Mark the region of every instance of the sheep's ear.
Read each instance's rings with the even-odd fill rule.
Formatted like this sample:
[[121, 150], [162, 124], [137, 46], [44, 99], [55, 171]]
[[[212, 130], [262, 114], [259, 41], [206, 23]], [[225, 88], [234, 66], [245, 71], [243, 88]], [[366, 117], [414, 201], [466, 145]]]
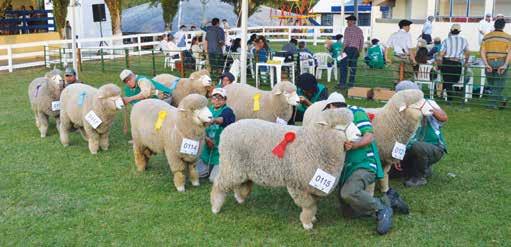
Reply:
[[405, 111], [404, 110], [408, 107], [406, 105], [401, 105], [399, 108], [399, 112]]
[[177, 109], [181, 112], [185, 112], [187, 110], [183, 108], [179, 108]]
[[274, 92], [275, 95], [279, 95], [283, 93], [282, 92], [280, 89], [275, 89]]
[[322, 126], [326, 126], [329, 124], [325, 121], [319, 121], [315, 123]]

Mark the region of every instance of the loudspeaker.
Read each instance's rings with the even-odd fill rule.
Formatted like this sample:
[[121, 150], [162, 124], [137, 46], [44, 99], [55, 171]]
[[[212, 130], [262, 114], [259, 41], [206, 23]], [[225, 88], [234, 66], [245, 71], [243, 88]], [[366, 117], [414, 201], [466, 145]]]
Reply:
[[94, 4], [92, 5], [93, 17], [93, 21], [96, 22], [102, 22], [106, 21], [105, 4]]

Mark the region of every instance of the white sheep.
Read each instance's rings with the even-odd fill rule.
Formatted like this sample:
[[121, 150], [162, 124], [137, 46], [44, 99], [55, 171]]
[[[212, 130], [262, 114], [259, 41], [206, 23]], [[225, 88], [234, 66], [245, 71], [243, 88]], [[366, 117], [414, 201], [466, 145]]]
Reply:
[[[353, 123], [353, 114], [348, 108], [322, 111], [322, 121], [310, 126], [301, 127], [282, 125], [257, 119], [250, 119], [242, 120], [230, 125], [223, 131], [219, 148], [220, 158], [219, 174], [214, 183], [211, 193], [212, 212], [216, 214], [219, 212], [225, 200], [226, 192], [234, 190], [236, 200], [241, 204], [247, 198], [251, 191], [252, 183], [273, 187], [287, 187], [289, 193], [297, 205], [302, 208], [300, 219], [305, 229], [312, 229], [317, 207], [317, 201], [320, 196], [325, 196], [330, 193], [337, 183], [343, 167], [345, 155], [343, 142], [357, 138], [360, 133]], [[288, 144], [282, 159], [271, 153], [275, 146], [281, 142], [285, 135], [290, 132], [295, 133], [296, 139]], [[310, 183], [321, 183], [314, 188]]]
[[185, 97], [180, 103], [178, 108], [169, 105], [163, 101], [155, 99], [149, 99], [141, 101], [134, 106], [131, 115], [133, 146], [135, 161], [138, 171], [144, 171], [151, 154], [164, 152], [166, 156], [171, 170], [174, 175], [174, 184], [179, 192], [185, 192], [185, 177], [184, 173], [187, 168], [192, 185], [199, 186], [199, 176], [195, 168], [197, 159], [199, 158], [201, 145], [205, 136], [205, 125], [210, 122], [212, 118], [212, 114], [207, 107], [208, 101], [206, 97], [196, 94], [192, 94]]
[[109, 131], [118, 110], [123, 108], [123, 103], [121, 97], [121, 91], [119, 87], [113, 84], [106, 84], [97, 89], [91, 86], [84, 84], [73, 84], [68, 86], [63, 90], [60, 99], [61, 105], [60, 120], [61, 118], [60, 131], [60, 141], [65, 146], [69, 146], [69, 133], [72, 128], [78, 128], [81, 132], [84, 138], [88, 140], [88, 146], [91, 153], [96, 154], [99, 148], [103, 150], [107, 150], [109, 146]]
[[170, 74], [160, 74], [153, 78], [155, 80], [170, 88], [175, 88], [172, 93], [172, 105], [177, 107], [183, 98], [190, 94], [198, 94], [206, 96], [212, 86], [212, 82], [207, 70], [201, 70], [191, 74], [189, 78], [180, 78]]
[[35, 116], [35, 123], [40, 132], [40, 135], [43, 139], [47, 134], [49, 116], [54, 117], [56, 121], [56, 128], [59, 129], [59, 120], [60, 104], [59, 100], [61, 91], [64, 85], [64, 81], [60, 70], [56, 69], [46, 73], [44, 77], [40, 77], [35, 79], [29, 84], [28, 91], [29, 100], [31, 105], [31, 108]]
[[247, 84], [233, 83], [224, 87], [227, 93], [227, 104], [234, 112], [237, 119], [260, 119], [272, 122], [276, 122], [278, 120], [287, 122], [292, 118], [293, 106], [299, 105], [299, 97], [296, 92], [296, 86], [288, 81], [282, 81], [274, 86], [273, 91], [263, 91]]

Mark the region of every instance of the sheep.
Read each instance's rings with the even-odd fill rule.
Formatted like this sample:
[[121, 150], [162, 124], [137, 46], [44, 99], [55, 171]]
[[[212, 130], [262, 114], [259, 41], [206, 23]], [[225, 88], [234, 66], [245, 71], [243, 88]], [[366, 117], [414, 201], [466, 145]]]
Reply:
[[201, 70], [191, 74], [189, 78], [181, 78], [174, 76], [170, 74], [160, 74], [153, 78], [154, 80], [159, 82], [163, 84], [168, 87], [172, 88], [175, 82], [176, 82], [174, 91], [172, 93], [172, 99], [171, 106], [177, 107], [182, 99], [188, 95], [193, 93], [202, 95], [207, 96], [209, 91], [212, 86], [212, 82], [207, 70]]
[[[322, 121], [310, 126], [300, 127], [296, 126], [282, 125], [257, 119], [245, 119], [230, 125], [223, 131], [219, 148], [220, 158], [219, 174], [214, 182], [210, 197], [213, 213], [218, 214], [225, 200], [226, 192], [234, 190], [237, 203], [243, 203], [250, 193], [253, 183], [273, 187], [286, 187], [293, 200], [302, 210], [300, 217], [301, 223], [305, 229], [312, 229], [317, 207], [316, 201], [322, 196], [328, 195], [338, 182], [344, 163], [345, 153], [343, 143], [347, 140], [352, 140], [361, 134], [353, 123], [353, 113], [347, 109], [335, 109], [322, 112]], [[272, 150], [284, 137], [289, 132], [295, 133], [296, 139], [287, 145], [284, 155], [280, 158], [272, 154]], [[322, 170], [331, 176], [327, 186], [320, 190], [308, 184], [318, 177], [314, 174]]]
[[[171, 170], [174, 175], [174, 184], [179, 192], [185, 192], [185, 178], [184, 171], [188, 167], [189, 177], [193, 186], [199, 186], [199, 176], [195, 168], [197, 160], [200, 154], [200, 148], [205, 136], [205, 125], [210, 122], [212, 118], [212, 114], [207, 107], [208, 101], [206, 97], [196, 94], [192, 94], [183, 98], [178, 108], [169, 105], [163, 101], [155, 99], [149, 99], [141, 101], [133, 107], [131, 115], [133, 148], [136, 166], [139, 172], [144, 171], [151, 154], [164, 152], [166, 156]], [[184, 144], [192, 146], [191, 150], [183, 150]]]
[[64, 85], [64, 82], [61, 70], [55, 69], [47, 73], [46, 73], [44, 77], [40, 77], [35, 79], [29, 84], [28, 91], [29, 100], [31, 105], [31, 108], [35, 116], [35, 122], [38, 129], [39, 129], [41, 138], [46, 137], [48, 128], [48, 120], [50, 116], [55, 118], [57, 131], [59, 127], [59, 100], [61, 91]]
[[[299, 105], [299, 97], [296, 92], [296, 86], [288, 81], [283, 81], [277, 84], [276, 84], [272, 91], [264, 91], [246, 84], [234, 83], [228, 85], [224, 88], [227, 93], [227, 105], [232, 108], [235, 113], [237, 119], [259, 119], [274, 122], [278, 120], [287, 122], [292, 118], [293, 106]], [[256, 110], [257, 109], [253, 106], [258, 103], [260, 108]], [[259, 96], [259, 100], [255, 98]]]
[[[66, 148], [69, 144], [69, 131], [73, 128], [78, 128], [84, 137], [88, 142], [89, 151], [93, 154], [97, 154], [99, 147], [103, 150], [108, 150], [109, 144], [109, 131], [118, 110], [122, 109], [123, 105], [120, 88], [113, 84], [107, 84], [102, 86], [98, 89], [85, 84], [73, 84], [68, 86], [63, 90], [60, 98], [61, 106], [60, 141]], [[86, 119], [95, 114], [99, 121], [89, 121]]]

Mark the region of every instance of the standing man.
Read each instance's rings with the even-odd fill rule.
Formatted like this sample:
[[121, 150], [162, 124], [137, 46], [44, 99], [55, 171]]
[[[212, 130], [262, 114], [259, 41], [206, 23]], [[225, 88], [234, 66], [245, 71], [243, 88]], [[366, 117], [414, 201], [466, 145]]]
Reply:
[[447, 100], [451, 102], [454, 91], [452, 85], [460, 80], [461, 75], [462, 71], [462, 65], [468, 65], [469, 53], [468, 44], [467, 40], [459, 35], [461, 31], [461, 26], [458, 24], [453, 24], [450, 33], [449, 37], [442, 42], [442, 47], [439, 55], [442, 60], [441, 65], [442, 63], [441, 69], [443, 80], [444, 80], [443, 85], [446, 90], [447, 94]]
[[353, 86], [355, 81], [355, 77], [357, 62], [359, 54], [363, 47], [364, 42], [364, 38], [362, 30], [356, 25], [357, 18], [354, 16], [348, 16], [346, 19], [348, 23], [344, 33], [344, 51], [347, 56], [346, 60], [341, 61], [340, 70], [340, 85], [339, 85], [341, 89], [346, 88], [346, 84], [348, 69], [349, 67], [349, 81], [347, 86], [348, 88]]
[[427, 44], [431, 44], [432, 42], [432, 30], [433, 26], [432, 23], [434, 19], [434, 17], [432, 16], [428, 16], [425, 23], [424, 23], [422, 31], [422, 36], [421, 34], [422, 39], [426, 40]]
[[219, 27], [219, 18], [213, 18], [211, 23], [213, 24], [207, 28], [206, 33], [206, 37], [204, 42], [205, 50], [207, 50], [208, 54], [210, 67], [212, 72], [214, 71], [217, 75], [217, 76], [222, 73], [222, 69], [223, 65], [222, 66], [223, 56], [223, 47], [225, 44], [225, 34], [223, 29]]
[[77, 83], [82, 83], [81, 81], [77, 79], [75, 70], [71, 67], [67, 67], [65, 70], [65, 82], [64, 87], [66, 87], [72, 84]]
[[401, 64], [403, 64], [403, 75], [404, 79], [413, 79], [413, 65], [416, 64], [415, 57], [415, 52], [411, 49], [413, 48], [411, 34], [409, 33], [412, 22], [408, 20], [404, 19], [398, 23], [400, 30], [392, 34], [389, 38], [387, 44], [387, 48], [385, 54], [386, 62], [390, 65], [394, 65], [393, 67], [395, 82], [401, 81], [403, 78], [400, 78]]
[[[504, 19], [497, 19], [494, 25], [495, 31], [491, 32], [484, 37], [480, 52], [481, 56], [486, 68], [486, 76], [491, 89], [490, 108], [505, 107], [507, 103], [507, 94], [503, 93], [504, 89], [506, 86], [506, 80], [508, 77], [508, 66], [511, 59], [511, 36], [503, 31], [506, 23]], [[496, 105], [500, 102], [501, 105]]]
[[486, 17], [480, 21], [479, 24], [478, 30], [479, 32], [479, 43], [481, 46], [483, 38], [486, 34], [487, 34], [493, 31], [493, 27], [492, 16], [490, 13], [488, 13], [484, 16]]

